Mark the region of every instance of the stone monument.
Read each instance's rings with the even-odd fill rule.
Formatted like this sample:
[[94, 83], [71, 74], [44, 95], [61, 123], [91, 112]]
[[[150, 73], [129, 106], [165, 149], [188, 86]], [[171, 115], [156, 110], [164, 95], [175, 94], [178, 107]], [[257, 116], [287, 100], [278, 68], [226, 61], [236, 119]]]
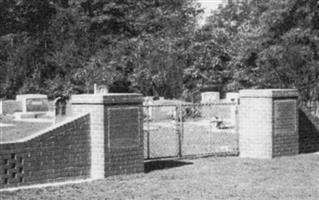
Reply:
[[17, 102], [21, 102], [22, 106], [22, 112], [18, 112], [14, 113], [14, 115], [16, 119], [29, 118], [35, 118], [46, 115], [49, 110], [49, 106], [48, 99], [47, 95], [35, 94], [26, 94], [22, 95], [18, 95], [16, 96], [16, 100]]
[[47, 112], [49, 109], [48, 103], [48, 99], [47, 95], [37, 94], [26, 94], [24, 95], [17, 95], [16, 97], [16, 101], [18, 101], [22, 102], [22, 112], [26, 113], [27, 112]]
[[109, 93], [109, 89], [108, 86], [104, 85], [100, 85], [94, 84], [94, 94], [105, 94]]
[[201, 93], [201, 103], [207, 103], [216, 102], [220, 101], [220, 93], [218, 92], [205, 92]]

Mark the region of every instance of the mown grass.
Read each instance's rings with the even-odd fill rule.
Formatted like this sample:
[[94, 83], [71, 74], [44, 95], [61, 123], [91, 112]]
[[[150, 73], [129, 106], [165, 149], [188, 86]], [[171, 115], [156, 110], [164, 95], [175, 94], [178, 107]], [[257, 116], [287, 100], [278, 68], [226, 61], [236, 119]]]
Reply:
[[141, 174], [112, 177], [102, 180], [85, 183], [38, 189], [23, 190], [12, 192], [4, 192], [0, 193], [0, 199], [75, 199], [165, 199], [229, 199], [233, 200], [246, 199], [270, 200], [275, 199], [289, 200], [300, 199], [319, 199], [319, 155], [311, 154], [292, 157], [287, 157], [270, 160], [265, 160], [245, 159], [236, 157], [218, 158], [207, 158], [205, 159], [163, 162], [156, 161], [146, 163], [147, 173]]
[[14, 141], [28, 136], [46, 128], [53, 124], [51, 123], [40, 123], [16, 121], [14, 121], [12, 117], [0, 116], [0, 123], [8, 124], [12, 124], [14, 126], [4, 127], [0, 127], [0, 142]]

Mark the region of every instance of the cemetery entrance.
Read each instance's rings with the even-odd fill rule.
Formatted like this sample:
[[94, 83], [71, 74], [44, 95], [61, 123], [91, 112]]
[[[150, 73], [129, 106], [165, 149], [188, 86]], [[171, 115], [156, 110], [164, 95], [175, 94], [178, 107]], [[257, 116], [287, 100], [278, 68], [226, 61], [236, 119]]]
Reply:
[[143, 105], [144, 117], [144, 159], [153, 159], [175, 157], [196, 157], [214, 155], [238, 155], [237, 107], [237, 103], [229, 102], [218, 102], [214, 103], [200, 104], [189, 103], [165, 105]]

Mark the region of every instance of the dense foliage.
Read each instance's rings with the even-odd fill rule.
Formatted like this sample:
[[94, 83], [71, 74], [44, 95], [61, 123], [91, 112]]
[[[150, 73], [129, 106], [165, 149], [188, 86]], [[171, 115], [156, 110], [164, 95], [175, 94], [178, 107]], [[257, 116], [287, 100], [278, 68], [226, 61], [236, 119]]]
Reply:
[[[319, 45], [319, 5], [318, 1], [314, 0], [255, 0], [244, 3], [231, 4], [211, 16], [207, 26], [211, 33], [221, 30], [227, 42], [224, 42], [224, 50], [231, 59], [228, 63], [232, 72], [232, 78], [228, 86], [235, 89], [246, 88], [298, 88], [304, 100], [317, 100], [319, 97], [318, 91], [319, 75], [319, 59], [318, 55]], [[223, 68], [228, 68], [226, 64]]]
[[319, 5], [317, 0], [261, 0], [241, 1], [222, 7], [211, 15], [204, 26], [199, 27], [196, 22], [201, 11], [195, 0], [107, 0], [0, 0], [0, 97], [11, 98], [18, 93], [44, 93], [52, 97], [62, 95], [67, 96], [74, 93], [92, 92], [94, 83], [109, 85], [112, 92], [140, 92], [146, 95], [159, 95], [168, 98], [182, 98], [192, 101], [197, 101], [200, 90], [211, 89], [225, 91], [237, 91], [243, 88], [298, 88], [304, 99], [318, 99], [319, 53]]
[[182, 53], [189, 47], [188, 41], [195, 29], [197, 16], [201, 11], [193, 0], [141, 0], [137, 1], [129, 0], [124, 1], [118, 0], [42, 0], [0, 0], [0, 21], [2, 25], [0, 32], [0, 43], [1, 97], [12, 97], [17, 93], [25, 93], [36, 92], [45, 93], [51, 96], [68, 95], [72, 93], [92, 92], [94, 83], [109, 85], [111, 91], [122, 92], [139, 91], [147, 95], [162, 95], [168, 97], [178, 97], [182, 92], [182, 71], [186, 66]]

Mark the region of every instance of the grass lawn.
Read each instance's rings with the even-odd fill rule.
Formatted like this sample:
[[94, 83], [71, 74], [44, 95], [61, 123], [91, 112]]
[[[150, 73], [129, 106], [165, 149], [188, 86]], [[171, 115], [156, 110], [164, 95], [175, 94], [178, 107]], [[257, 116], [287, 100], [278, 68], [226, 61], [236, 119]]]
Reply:
[[245, 159], [236, 157], [218, 158], [210, 158], [194, 160], [174, 161], [157, 161], [149, 162], [145, 165], [147, 173], [143, 174], [110, 177], [106, 179], [87, 183], [37, 189], [22, 190], [13, 192], [6, 192], [0, 193], [0, 199], [75, 199], [165, 199], [229, 199], [233, 200], [246, 199], [270, 200], [275, 199], [287, 200], [302, 199], [319, 199], [319, 155], [311, 154], [292, 157], [287, 157], [270, 160], [263, 160]]
[[20, 139], [35, 133], [50, 126], [52, 123], [24, 122], [11, 120], [13, 119], [9, 117], [0, 116], [0, 123], [7, 124], [11, 124], [14, 126], [4, 127], [0, 127], [0, 142], [14, 141], [15, 140]]

